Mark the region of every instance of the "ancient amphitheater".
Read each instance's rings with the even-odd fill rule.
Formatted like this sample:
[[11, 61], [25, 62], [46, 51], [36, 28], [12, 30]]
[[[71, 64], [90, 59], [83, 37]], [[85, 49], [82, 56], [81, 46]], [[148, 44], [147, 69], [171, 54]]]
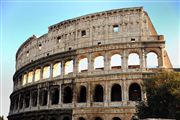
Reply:
[[[117, 9], [90, 14], [60, 22], [49, 27], [47, 33], [39, 37], [34, 35], [26, 40], [19, 48], [16, 55], [16, 71], [13, 78], [14, 86], [13, 92], [10, 97], [11, 103], [8, 119], [11, 120], [129, 120], [133, 119], [134, 114], [136, 111], [135, 107], [139, 100], [146, 100], [145, 88], [143, 86], [143, 79], [149, 74], [161, 69], [172, 68], [169, 58], [165, 49], [165, 41], [163, 35], [158, 35], [148, 15], [142, 7]], [[153, 68], [148, 64], [152, 62], [148, 55], [153, 53], [156, 64]]]

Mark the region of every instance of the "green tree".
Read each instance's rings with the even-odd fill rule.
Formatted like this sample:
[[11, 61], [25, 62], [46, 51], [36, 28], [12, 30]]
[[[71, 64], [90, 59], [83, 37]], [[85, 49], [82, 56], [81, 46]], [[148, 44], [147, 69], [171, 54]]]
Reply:
[[145, 88], [146, 86], [147, 101], [143, 101], [137, 106], [138, 110], [138, 116], [141, 118], [173, 118], [180, 119], [180, 73], [176, 72], [172, 72], [162, 71], [164, 72], [159, 72], [154, 74], [150, 77], [148, 79], [144, 80]]
[[2, 116], [0, 116], [0, 120], [4, 120], [4, 117]]

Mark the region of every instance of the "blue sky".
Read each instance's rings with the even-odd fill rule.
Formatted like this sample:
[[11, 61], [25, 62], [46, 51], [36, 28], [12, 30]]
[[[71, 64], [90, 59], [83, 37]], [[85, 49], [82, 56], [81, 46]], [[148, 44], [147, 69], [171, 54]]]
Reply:
[[26, 39], [34, 34], [40, 36], [48, 32], [48, 26], [52, 25], [61, 21], [75, 17], [91, 13], [107, 10], [119, 8], [132, 7], [143, 6], [148, 13], [156, 30], [157, 30], [158, 34], [165, 36], [166, 43], [166, 47], [171, 61], [174, 67], [180, 67], [180, 58], [179, 54], [180, 48], [180, 13], [180, 2], [176, 1], [155, 1], [133, 2], [133, 0], [126, 2], [128, 1], [115, 0], [101, 0], [97, 1], [93, 0], [89, 1], [90, 0], [62, 1], [54, 1], [50, 0], [38, 1], [25, 0], [19, 1], [7, 0], [1, 1], [1, 30], [0, 28], [1, 36], [1, 43], [0, 51], [1, 61], [0, 63], [1, 67], [0, 77], [1, 75], [1, 100], [0, 109], [1, 107], [0, 115], [7, 115], [9, 110], [9, 96], [12, 91], [12, 78], [15, 71], [15, 56], [16, 52], [19, 47]]

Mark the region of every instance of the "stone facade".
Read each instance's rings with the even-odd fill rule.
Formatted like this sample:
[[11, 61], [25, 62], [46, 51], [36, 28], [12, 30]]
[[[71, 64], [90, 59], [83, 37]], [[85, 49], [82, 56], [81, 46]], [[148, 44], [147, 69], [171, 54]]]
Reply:
[[[136, 101], [146, 100], [145, 88], [143, 86], [143, 80], [149, 73], [153, 73], [160, 69], [172, 68], [172, 66], [165, 49], [165, 43], [163, 35], [158, 35], [148, 15], [143, 9], [142, 7], [137, 7], [133, 8], [118, 9], [91, 14], [68, 20], [58, 23], [49, 27], [48, 33], [38, 38], [34, 35], [25, 41], [18, 50], [16, 56], [16, 71], [13, 78], [14, 86], [14, 90], [10, 97], [11, 101], [11, 105], [8, 119], [11, 120], [92, 120], [131, 120], [136, 111], [135, 106], [138, 102]], [[147, 63], [147, 56], [149, 53], [153, 53], [157, 55], [157, 68], [148, 68]], [[136, 54], [139, 60], [138, 64], [132, 66], [129, 62], [130, 56], [132, 54]], [[113, 56], [119, 56], [119, 63], [117, 65], [113, 65]], [[86, 61], [81, 66], [81, 60]], [[79, 68], [83, 66], [83, 70]]]

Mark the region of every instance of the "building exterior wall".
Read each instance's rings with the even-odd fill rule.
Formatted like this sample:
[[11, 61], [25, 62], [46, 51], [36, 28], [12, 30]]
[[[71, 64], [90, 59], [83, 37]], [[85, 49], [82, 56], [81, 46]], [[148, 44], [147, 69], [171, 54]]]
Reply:
[[[14, 86], [14, 90], [10, 97], [11, 101], [11, 105], [8, 120], [26, 119], [31, 120], [81, 120], [78, 118], [82, 117], [86, 120], [98, 120], [97, 117], [99, 117], [103, 120], [113, 120], [114, 117], [118, 117], [122, 120], [130, 120], [136, 112], [135, 106], [139, 102], [130, 98], [130, 89], [132, 85], [139, 86], [140, 92], [140, 100], [146, 100], [146, 96], [145, 89], [143, 85], [143, 80], [147, 74], [155, 72], [160, 69], [172, 68], [169, 58], [165, 49], [165, 42], [162, 35], [158, 35], [146, 12], [144, 11], [142, 7], [138, 7], [134, 8], [130, 8], [118, 9], [91, 14], [68, 20], [58, 23], [49, 27], [48, 33], [38, 38], [34, 35], [24, 42], [17, 51], [16, 58], [16, 71], [13, 78]], [[111, 101], [111, 89], [114, 84], [121, 86], [121, 101]], [[151, 52], [156, 54], [158, 63], [157, 67], [152, 69], [147, 67], [147, 54]], [[97, 85], [101, 85], [103, 89], [103, 101], [99, 102], [94, 101], [95, 90]], [[139, 57], [139, 65], [129, 65], [128, 60], [131, 53], [136, 53]], [[120, 55], [121, 62], [121, 66], [111, 66], [111, 57], [116, 54]], [[80, 94], [80, 89], [83, 85], [86, 89], [86, 102], [80, 103], [78, 101]], [[104, 64], [104, 68], [95, 68], [95, 58], [102, 55]], [[80, 71], [78, 69], [81, 58], [87, 58], [87, 69]], [[52, 91], [53, 87], [57, 89], [59, 94], [57, 98], [59, 99], [57, 104], [52, 104], [53, 95], [55, 96]], [[70, 60], [74, 61], [73, 62], [72, 72], [66, 74], [66, 63]], [[64, 102], [66, 95], [69, 98], [70, 92], [66, 93], [66, 88], [71, 89], [72, 93], [72, 102], [68, 103]], [[53, 76], [55, 68], [53, 67], [56, 63], [60, 63], [60, 74], [57, 76]], [[44, 68], [49, 65], [49, 76], [44, 78], [45, 71]], [[37, 69], [40, 69], [40, 80], [35, 79]], [[37, 105], [33, 105], [35, 100], [37, 99]], [[33, 97], [35, 92], [37, 92], [37, 97]], [[48, 104], [41, 105], [45, 102]], [[42, 103], [41, 103], [44, 99], [46, 100]]]

